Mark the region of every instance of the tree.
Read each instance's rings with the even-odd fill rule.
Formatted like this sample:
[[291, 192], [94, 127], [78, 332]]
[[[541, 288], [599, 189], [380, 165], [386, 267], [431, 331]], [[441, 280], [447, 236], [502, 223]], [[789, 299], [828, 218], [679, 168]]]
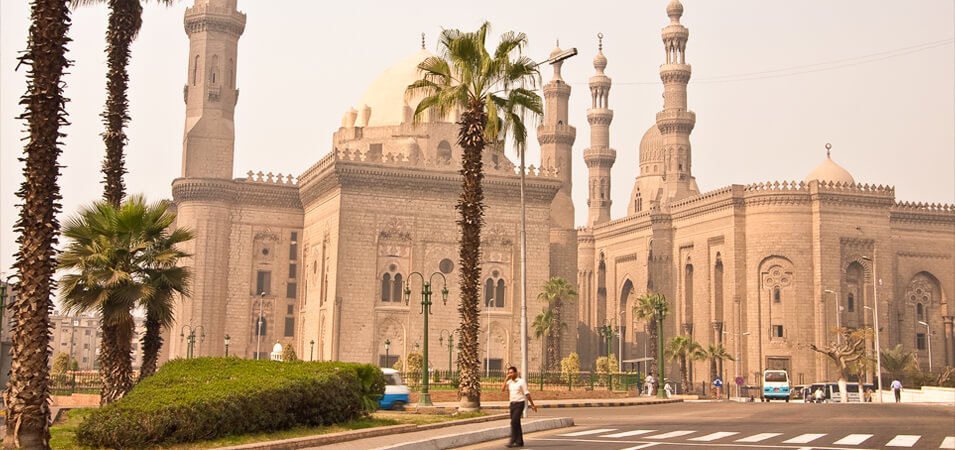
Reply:
[[[847, 378], [852, 371], [851, 366], [855, 361], [865, 356], [866, 339], [864, 333], [853, 333], [849, 328], [841, 328], [839, 331], [842, 336], [841, 342], [830, 343], [824, 347], [819, 347], [814, 344], [809, 344], [808, 348], [829, 357], [836, 365], [839, 370], [839, 377], [838, 382], [841, 393], [846, 393]], [[848, 402], [848, 395], [841, 395], [842, 402]]]
[[551, 328], [549, 336], [551, 343], [548, 347], [549, 356], [548, 361], [548, 369], [553, 369], [559, 360], [561, 353], [561, 342], [564, 325], [561, 319], [561, 310], [565, 302], [571, 302], [576, 299], [577, 293], [572, 285], [560, 277], [552, 277], [543, 285], [543, 289], [538, 296], [539, 300], [545, 302], [548, 306], [548, 310], [553, 312], [554, 320], [559, 325], [555, 327]]
[[703, 351], [704, 356], [710, 363], [710, 380], [714, 380], [718, 374], [722, 372], [722, 361], [727, 360], [734, 361], [734, 359], [726, 350], [722, 344], [709, 344]]
[[[117, 208], [103, 200], [83, 209], [66, 223], [63, 234], [71, 240], [60, 257], [60, 268], [71, 272], [61, 278], [61, 298], [67, 311], [84, 312], [95, 309], [100, 313], [102, 337], [99, 357], [103, 381], [101, 404], [107, 404], [122, 397], [132, 388], [131, 344], [134, 323], [130, 312], [137, 303], [152, 304], [164, 299], [171, 304], [171, 292], [185, 292], [186, 286], [170, 284], [188, 280], [188, 275], [176, 267], [176, 262], [185, 255], [171, 247], [173, 243], [191, 238], [191, 234], [181, 230], [167, 231], [175, 216], [168, 212], [168, 202], [147, 204], [142, 196], [134, 196]], [[158, 336], [143, 338], [148, 342], [154, 342]]]
[[569, 355], [561, 360], [561, 371], [563, 379], [568, 380], [568, 390], [572, 389], [573, 381], [578, 375], [580, 371], [580, 360], [579, 355], [575, 352], [571, 352]]
[[552, 338], [554, 329], [565, 325], [556, 321], [556, 316], [552, 309], [547, 309], [536, 316], [532, 325], [535, 337], [541, 340], [541, 370], [545, 371], [550, 368], [553, 363], [548, 356], [553, 353], [551, 349], [554, 345]]
[[406, 96], [421, 98], [412, 117], [416, 124], [425, 119], [425, 113], [429, 111], [432, 117], [443, 118], [460, 110], [458, 144], [463, 150], [461, 172], [462, 189], [456, 208], [460, 215], [458, 223], [461, 229], [460, 246], [460, 292], [459, 314], [461, 318], [458, 362], [460, 374], [459, 394], [461, 411], [480, 409], [480, 376], [478, 351], [481, 229], [484, 221], [482, 152], [487, 144], [495, 145], [505, 140], [510, 131], [517, 150], [523, 153], [527, 137], [527, 128], [524, 123], [527, 112], [539, 117], [543, 109], [540, 97], [533, 91], [539, 77], [535, 63], [521, 54], [528, 40], [523, 33], [505, 32], [493, 53], [489, 53], [485, 44], [490, 25], [485, 21], [475, 32], [465, 32], [455, 29], [442, 30], [439, 41], [441, 56], [428, 58], [417, 66], [422, 78], [407, 87]]
[[11, 329], [10, 372], [3, 398], [6, 406], [4, 448], [50, 449], [49, 364], [50, 322], [49, 313], [52, 308], [56, 251], [60, 226], [56, 215], [61, 209], [58, 183], [59, 171], [60, 139], [66, 135], [61, 128], [68, 124], [65, 106], [68, 99], [63, 96], [63, 75], [71, 63], [66, 56], [69, 28], [71, 24], [69, 9], [65, 0], [34, 0], [31, 4], [31, 24], [28, 32], [27, 49], [18, 57], [19, 63], [28, 67], [26, 92], [19, 101], [26, 109], [18, 118], [26, 122], [27, 134], [23, 160], [23, 181], [16, 195], [20, 199], [19, 216], [14, 226], [19, 246], [14, 264], [19, 280], [10, 288], [19, 294], [6, 308], [12, 312], [11, 321], [17, 325]]
[[889, 349], [883, 349], [881, 353], [881, 360], [882, 368], [886, 370], [893, 379], [901, 379], [906, 371], [917, 364], [916, 352], [905, 350], [900, 343], [893, 348]]
[[688, 368], [688, 360], [702, 360], [706, 358], [706, 354], [702, 346], [687, 335], [674, 336], [667, 343], [665, 352], [671, 361], [678, 360], [680, 364], [681, 384], [681, 389], [683, 393], [689, 391]]
[[297, 361], [298, 359], [297, 355], [292, 344], [289, 342], [283, 347], [283, 351], [281, 357], [282, 361], [285, 362]]
[[635, 318], [645, 321], [645, 325], [648, 333], [648, 338], [650, 342], [650, 356], [652, 359], [650, 366], [649, 372], [660, 374], [657, 367], [658, 355], [658, 323], [661, 319], [657, 317], [659, 311], [662, 311], [665, 319], [668, 307], [666, 299], [662, 294], [656, 293], [647, 293], [638, 297], [633, 308], [633, 314]]

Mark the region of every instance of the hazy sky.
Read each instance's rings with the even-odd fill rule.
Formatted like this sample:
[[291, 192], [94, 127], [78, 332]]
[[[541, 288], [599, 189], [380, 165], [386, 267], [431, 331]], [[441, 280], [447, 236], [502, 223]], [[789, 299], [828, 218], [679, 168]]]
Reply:
[[[825, 158], [824, 144], [833, 143], [833, 159], [852, 173], [857, 182], [895, 185], [897, 200], [955, 203], [955, 11], [951, 0], [890, 1], [886, 0], [686, 0], [682, 23], [691, 30], [686, 56], [693, 69], [688, 100], [698, 119], [692, 136], [693, 170], [702, 191], [768, 180], [801, 180]], [[663, 105], [658, 69], [664, 58], [659, 30], [668, 23], [665, 0], [600, 1], [488, 1], [472, 3], [367, 1], [329, 2], [310, 0], [239, 0], [239, 9], [247, 13], [248, 23], [239, 45], [237, 84], [241, 92], [236, 112], [235, 175], [251, 170], [298, 174], [328, 152], [343, 113], [358, 102], [367, 86], [381, 72], [419, 49], [421, 32], [426, 32], [428, 49], [436, 52], [436, 38], [441, 28], [475, 29], [483, 19], [491, 22], [495, 34], [509, 30], [523, 31], [530, 37], [529, 56], [544, 60], [559, 38], [562, 48], [578, 47], [580, 55], [564, 63], [563, 76], [572, 86], [570, 121], [576, 128], [574, 191], [578, 225], [586, 221], [586, 168], [581, 157], [590, 137], [585, 112], [591, 101], [586, 82], [592, 74], [598, 31], [604, 34], [604, 52], [609, 61], [606, 73], [614, 80], [609, 103], [615, 113], [610, 144], [619, 152], [612, 173], [613, 218], [623, 217], [637, 171], [639, 140]], [[170, 180], [180, 175], [188, 42], [182, 23], [183, 11], [192, 1], [185, 0], [167, 8], [150, 3], [145, 9], [143, 29], [134, 45], [130, 74], [131, 117], [127, 184], [130, 193], [145, 193], [151, 200], [170, 196]], [[99, 116], [105, 100], [105, 4], [74, 12], [69, 57], [76, 62], [66, 80], [70, 126], [66, 128], [61, 185], [65, 213], [101, 197], [102, 124]], [[22, 122], [14, 118], [23, 111], [17, 101], [25, 89], [25, 70], [15, 71], [17, 53], [25, 48], [29, 14], [27, 0], [2, 0], [0, 12], [0, 269], [10, 272], [15, 248], [16, 191], [21, 183]], [[527, 161], [539, 162], [535, 137]]]

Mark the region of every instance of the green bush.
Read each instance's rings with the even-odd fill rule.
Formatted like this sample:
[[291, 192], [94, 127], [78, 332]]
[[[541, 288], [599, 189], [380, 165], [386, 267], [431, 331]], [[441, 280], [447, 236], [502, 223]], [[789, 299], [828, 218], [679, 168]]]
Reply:
[[227, 435], [274, 431], [299, 426], [327, 425], [346, 422], [366, 415], [384, 392], [384, 378], [380, 370], [368, 365], [331, 362], [282, 362], [245, 360], [234, 358], [197, 358], [167, 362], [161, 370], [138, 385], [124, 398], [94, 412], [78, 427], [77, 436], [79, 443], [86, 446], [116, 448], [135, 448], [211, 439]]

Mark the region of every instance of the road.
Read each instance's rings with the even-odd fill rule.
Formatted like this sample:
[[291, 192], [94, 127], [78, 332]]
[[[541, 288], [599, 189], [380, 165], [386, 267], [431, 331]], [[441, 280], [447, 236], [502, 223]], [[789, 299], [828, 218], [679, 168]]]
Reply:
[[[926, 449], [955, 448], [955, 405], [903, 404], [844, 404], [688, 402], [664, 405], [608, 408], [542, 409], [532, 416], [569, 416], [575, 419], [576, 427], [525, 435], [525, 449], [549, 449], [636, 450], [646, 448], [663, 450], [716, 448], [733, 449], [890, 449], [901, 448]], [[473, 450], [503, 447], [506, 441], [496, 441], [464, 448]]]

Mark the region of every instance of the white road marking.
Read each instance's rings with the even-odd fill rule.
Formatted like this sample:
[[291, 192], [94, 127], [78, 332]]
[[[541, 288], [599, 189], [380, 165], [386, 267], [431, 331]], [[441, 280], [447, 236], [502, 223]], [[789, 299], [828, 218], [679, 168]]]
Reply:
[[825, 434], [815, 434], [809, 433], [811, 434], [803, 434], [794, 438], [785, 441], [782, 443], [796, 443], [801, 444], [808, 443], [821, 437], [825, 436]]
[[888, 442], [885, 446], [890, 447], [911, 447], [915, 445], [921, 436], [919, 435], [896, 435], [892, 440]]
[[605, 438], [618, 438], [638, 435], [658, 431], [656, 430], [635, 430], [631, 431], [623, 432], [599, 436]]
[[560, 436], [571, 437], [580, 436], [584, 436], [589, 435], [609, 432], [617, 430], [615, 429], [594, 429], [582, 431], [563, 434], [557, 435]]
[[657, 445], [659, 445], [659, 443], [647, 443], [640, 445], [626, 448], [620, 450], [638, 450]]
[[939, 448], [950, 449], [955, 449], [955, 436], [947, 436], [942, 442], [942, 443]]
[[873, 436], [872, 434], [851, 434], [833, 443], [836, 445], [858, 445], [865, 441]]
[[783, 433], [762, 433], [740, 439], [734, 442], [745, 442], [747, 443], [760, 442], [767, 439], [781, 435]]
[[706, 442], [724, 438], [727, 437], [738, 434], [738, 432], [716, 432], [711, 434], [699, 437], [688, 439], [691, 441], [706, 441]]
[[645, 437], [645, 439], [665, 439], [669, 438], [682, 436], [696, 432], [693, 430], [678, 430], [680, 431], [675, 431], [661, 434], [652, 436]]

